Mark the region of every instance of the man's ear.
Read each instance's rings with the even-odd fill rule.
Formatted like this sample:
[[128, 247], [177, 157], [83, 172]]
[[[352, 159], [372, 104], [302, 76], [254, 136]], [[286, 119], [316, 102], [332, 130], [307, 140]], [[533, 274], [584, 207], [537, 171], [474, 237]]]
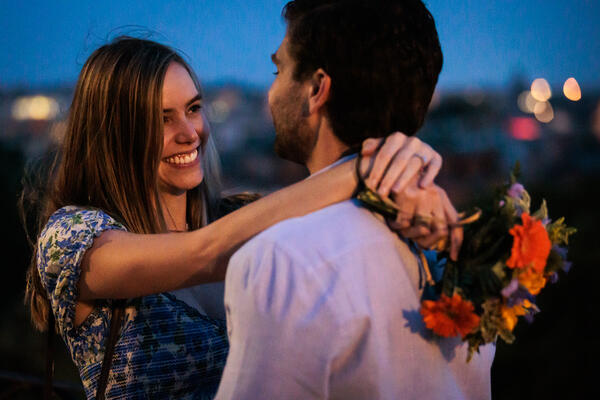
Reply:
[[330, 98], [331, 78], [323, 69], [319, 68], [313, 74], [310, 80], [310, 92], [308, 98], [308, 110], [310, 114], [320, 111]]

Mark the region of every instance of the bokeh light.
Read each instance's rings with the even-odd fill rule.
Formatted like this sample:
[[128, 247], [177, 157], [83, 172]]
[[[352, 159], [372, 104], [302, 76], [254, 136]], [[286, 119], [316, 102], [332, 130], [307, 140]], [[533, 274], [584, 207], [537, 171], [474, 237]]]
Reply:
[[554, 118], [554, 110], [549, 102], [537, 102], [534, 108], [534, 114], [537, 120], [543, 123], [547, 123], [551, 122]]
[[13, 102], [12, 113], [13, 118], [17, 120], [52, 120], [59, 114], [59, 106], [57, 101], [53, 98], [40, 95], [33, 96], [21, 97]]
[[540, 129], [539, 125], [533, 118], [529, 117], [512, 117], [509, 121], [509, 130], [511, 137], [518, 140], [529, 141], [536, 140], [540, 138]]
[[580, 100], [582, 96], [580, 87], [578, 83], [575, 78], [571, 77], [566, 80], [563, 86], [563, 92], [566, 98], [572, 101], [576, 101]]
[[551, 91], [550, 86], [546, 80], [542, 78], [539, 78], [534, 80], [531, 86], [531, 94], [534, 99], [540, 102], [544, 102], [548, 101], [551, 97]]
[[564, 135], [573, 134], [573, 124], [570, 116], [568, 112], [563, 110], [557, 109], [554, 112], [554, 118], [551, 123], [551, 127], [553, 131], [559, 134]]
[[210, 122], [215, 123], [221, 123], [225, 121], [229, 115], [231, 110], [229, 105], [226, 101], [218, 99], [212, 102], [209, 107], [207, 112], [207, 116]]
[[519, 95], [518, 100], [518, 106], [521, 111], [525, 113], [530, 113], [530, 114], [534, 112], [534, 108], [537, 101], [532, 96], [530, 91], [524, 91]]

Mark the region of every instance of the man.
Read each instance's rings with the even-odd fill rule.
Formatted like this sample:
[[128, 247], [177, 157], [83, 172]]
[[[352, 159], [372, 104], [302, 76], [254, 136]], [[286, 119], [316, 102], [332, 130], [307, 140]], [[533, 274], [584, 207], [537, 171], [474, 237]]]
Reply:
[[[252, 239], [232, 257], [227, 275], [225, 301], [231, 347], [217, 399], [354, 399], [422, 399], [489, 398], [493, 346], [487, 346], [467, 364], [466, 347], [459, 339], [437, 340], [427, 332], [418, 313], [422, 291], [420, 264], [408, 245], [389, 230], [384, 220], [350, 200], [299, 218], [284, 221]], [[313, 175], [335, 163], [345, 153], [369, 137], [380, 137], [397, 130], [413, 135], [422, 125], [443, 61], [433, 18], [420, 0], [324, 0], [294, 0], [283, 9], [288, 31], [273, 59], [278, 73], [268, 95], [277, 134], [275, 147], [280, 156], [305, 164]]]

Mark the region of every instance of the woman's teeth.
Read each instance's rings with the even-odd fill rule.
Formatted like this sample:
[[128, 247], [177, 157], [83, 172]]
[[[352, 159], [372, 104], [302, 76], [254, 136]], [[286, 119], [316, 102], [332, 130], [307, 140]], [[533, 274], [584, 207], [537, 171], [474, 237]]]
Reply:
[[181, 154], [172, 156], [165, 159], [164, 161], [170, 164], [175, 164], [179, 165], [188, 164], [196, 160], [198, 154], [198, 150], [197, 149], [187, 154]]

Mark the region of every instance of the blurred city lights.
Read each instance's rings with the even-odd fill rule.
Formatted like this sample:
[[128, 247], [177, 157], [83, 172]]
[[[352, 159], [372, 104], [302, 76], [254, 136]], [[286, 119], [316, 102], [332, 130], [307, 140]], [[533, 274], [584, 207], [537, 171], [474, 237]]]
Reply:
[[581, 99], [581, 90], [579, 85], [575, 78], [571, 77], [566, 80], [563, 86], [563, 93], [568, 99], [573, 101], [577, 101]]
[[524, 91], [519, 95], [518, 100], [518, 106], [521, 111], [525, 113], [532, 113], [534, 112], [534, 108], [537, 101], [532, 96], [530, 91]]
[[485, 100], [486, 96], [483, 90], [479, 88], [474, 86], [470, 86], [465, 90], [464, 94], [464, 98], [466, 102], [475, 107], [480, 106]]
[[539, 125], [533, 118], [529, 117], [512, 117], [509, 121], [509, 130], [511, 137], [518, 140], [529, 141], [535, 140], [540, 138], [540, 129]]
[[534, 80], [531, 86], [531, 94], [536, 101], [545, 102], [549, 100], [551, 96], [551, 90], [549, 85], [547, 81], [543, 78], [539, 78]]
[[549, 102], [537, 102], [534, 108], [534, 114], [537, 120], [543, 123], [547, 123], [551, 122], [554, 118], [554, 112], [552, 107]]
[[571, 118], [567, 112], [563, 110], [556, 109], [554, 114], [554, 118], [551, 123], [551, 127], [553, 131], [559, 134], [565, 135], [573, 133], [573, 126]]
[[18, 98], [13, 104], [12, 111], [13, 118], [17, 120], [52, 120], [59, 114], [59, 106], [57, 101], [50, 97], [39, 95], [34, 96], [30, 96]]
[[207, 113], [207, 116], [210, 122], [217, 123], [221, 123], [225, 121], [229, 115], [231, 109], [229, 105], [226, 101], [222, 100], [216, 100], [211, 103]]

